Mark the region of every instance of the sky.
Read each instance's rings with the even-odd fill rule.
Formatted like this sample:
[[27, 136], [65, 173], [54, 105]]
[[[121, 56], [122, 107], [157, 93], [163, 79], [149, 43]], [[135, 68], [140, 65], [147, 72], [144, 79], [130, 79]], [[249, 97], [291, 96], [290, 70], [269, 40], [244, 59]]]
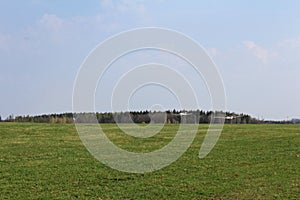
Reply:
[[[9, 115], [37, 115], [47, 113], [59, 113], [72, 111], [72, 93], [77, 74], [83, 61], [98, 44], [111, 36], [130, 29], [145, 27], [155, 27], [166, 28], [178, 31], [187, 35], [203, 46], [216, 65], [224, 82], [227, 110], [242, 113], [246, 113], [261, 119], [277, 119], [284, 120], [294, 118], [300, 118], [300, 55], [300, 1], [295, 0], [283, 1], [261, 1], [257, 0], [247, 1], [230, 0], [226, 1], [192, 1], [168, 0], [136, 1], [122, 0], [118, 1], [106, 0], [73, 1], [69, 0], [0, 0], [0, 114], [4, 119]], [[169, 91], [151, 86], [135, 92], [129, 102], [131, 109], [145, 109], [157, 104], [163, 104], [165, 108], [177, 107], [176, 100]], [[198, 85], [194, 83], [200, 99], [200, 109], [210, 109], [208, 95], [204, 83], [200, 81]], [[105, 99], [105, 92], [98, 90], [96, 97], [97, 111], [110, 111], [110, 106]], [[163, 62], [162, 53], [144, 52], [142, 56], [138, 54], [132, 55], [145, 62], [150, 62], [152, 57]], [[122, 75], [121, 70], [117, 73], [118, 63], [114, 63], [116, 69], [107, 74], [103, 84], [115, 83], [117, 75]], [[192, 71], [187, 70], [186, 75], [192, 80]], [[118, 65], [122, 65], [127, 62], [121, 60]], [[129, 57], [131, 64], [134, 59]]]

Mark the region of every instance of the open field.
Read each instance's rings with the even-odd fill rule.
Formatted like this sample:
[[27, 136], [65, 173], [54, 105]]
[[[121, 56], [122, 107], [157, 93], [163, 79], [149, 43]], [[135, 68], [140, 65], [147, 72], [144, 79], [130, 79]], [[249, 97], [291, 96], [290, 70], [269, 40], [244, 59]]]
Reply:
[[[92, 157], [82, 144], [73, 124], [47, 124], [15, 123], [0, 123], [0, 199], [73, 199], [77, 198], [84, 199], [296, 199], [300, 197], [300, 125], [226, 125], [218, 142], [210, 154], [202, 160], [198, 158], [199, 150], [208, 125], [200, 125], [199, 132], [192, 145], [183, 156], [166, 168], [152, 173], [140, 174], [131, 174], [117, 171], [107, 167]], [[114, 143], [125, 149], [138, 152], [148, 152], [161, 147], [170, 141], [179, 126], [173, 125], [167, 125], [160, 134], [148, 139], [136, 139], [122, 134], [115, 124], [103, 124], [103, 128]]]

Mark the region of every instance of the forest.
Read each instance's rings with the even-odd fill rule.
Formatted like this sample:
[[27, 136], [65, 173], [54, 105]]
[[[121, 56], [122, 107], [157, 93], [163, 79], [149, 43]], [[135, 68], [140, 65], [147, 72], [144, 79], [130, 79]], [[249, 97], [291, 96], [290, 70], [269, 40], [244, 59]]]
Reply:
[[[5, 122], [20, 122], [43, 123], [98, 123], [147, 123], [166, 123], [170, 124], [185, 123], [201, 124], [216, 123], [220, 123], [223, 121], [228, 124], [249, 124], [268, 123], [272, 123], [270, 122], [256, 119], [247, 114], [239, 114], [232, 112], [213, 111], [193, 110], [177, 110], [173, 110], [161, 111], [141, 111], [119, 112], [94, 112], [75, 113], [47, 114], [31, 116], [32, 115], [16, 116], [11, 115], [2, 121], [0, 116], [0, 121]], [[223, 117], [216, 117], [217, 115]]]

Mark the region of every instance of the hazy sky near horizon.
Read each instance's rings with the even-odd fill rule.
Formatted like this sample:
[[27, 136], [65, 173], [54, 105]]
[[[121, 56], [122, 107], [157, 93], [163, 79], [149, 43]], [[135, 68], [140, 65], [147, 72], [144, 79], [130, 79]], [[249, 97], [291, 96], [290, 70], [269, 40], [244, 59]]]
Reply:
[[[159, 27], [177, 30], [191, 37], [204, 47], [216, 64], [223, 79], [227, 98], [227, 110], [246, 113], [256, 117], [272, 119], [300, 118], [300, 11], [300, 1], [295, 0], [285, 1], [276, 0], [272, 1], [230, 1], [192, 1], [168, 0], [138, 1], [122, 0], [118, 1], [106, 0], [75, 1], [65, 0], [26, 0], [0, 0], [0, 115], [4, 118], [10, 114], [19, 115], [68, 112], [72, 111], [72, 96], [73, 86], [77, 73], [82, 62], [93, 48], [108, 37], [129, 29], [143, 27]], [[149, 94], [158, 92], [159, 96], [158, 101], [168, 104], [167, 98], [160, 89], [149, 88]], [[137, 94], [136, 98], [142, 104], [143, 95]], [[109, 111], [109, 107], [102, 105], [100, 111]], [[133, 101], [132, 108], [140, 108]], [[209, 108], [204, 100], [202, 108]], [[147, 104], [156, 103], [150, 100]], [[169, 106], [173, 107], [173, 99]]]

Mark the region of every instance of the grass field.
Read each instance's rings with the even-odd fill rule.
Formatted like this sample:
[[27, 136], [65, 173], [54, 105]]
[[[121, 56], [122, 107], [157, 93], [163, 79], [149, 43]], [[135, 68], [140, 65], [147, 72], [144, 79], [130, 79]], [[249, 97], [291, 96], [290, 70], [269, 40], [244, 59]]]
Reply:
[[[178, 160], [162, 170], [144, 174], [132, 174], [116, 171], [104, 165], [92, 157], [82, 144], [73, 124], [41, 124], [19, 123], [0, 123], [0, 199], [73, 199], [77, 198], [84, 199], [299, 199], [300, 195], [300, 125], [226, 125], [218, 142], [209, 155], [203, 159], [198, 158], [199, 149], [207, 129], [208, 125], [201, 125], [198, 133], [191, 147]], [[167, 125], [160, 134], [148, 139], [137, 139], [124, 135], [114, 124], [106, 124], [102, 127], [114, 143], [127, 150], [139, 152], [148, 152], [161, 147], [171, 140], [178, 127], [174, 125]]]

